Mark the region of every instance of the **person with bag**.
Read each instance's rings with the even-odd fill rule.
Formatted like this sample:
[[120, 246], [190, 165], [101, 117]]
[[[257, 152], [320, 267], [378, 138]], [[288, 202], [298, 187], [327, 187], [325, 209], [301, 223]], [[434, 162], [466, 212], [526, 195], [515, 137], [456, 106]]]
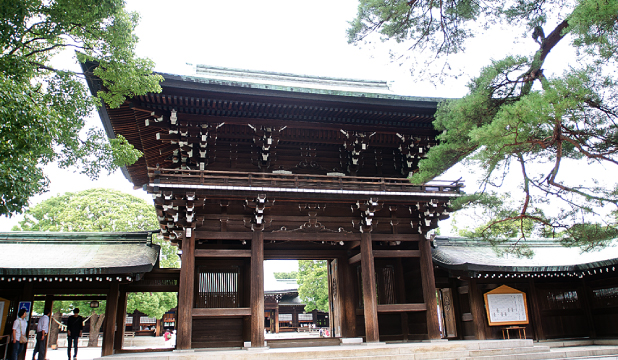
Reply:
[[27, 336], [27, 332], [28, 324], [25, 318], [27, 314], [26, 309], [20, 309], [18, 313], [18, 317], [13, 323], [12, 331], [13, 339], [13, 347], [11, 359], [13, 360], [17, 360], [20, 353], [24, 351], [25, 348], [28, 341]]

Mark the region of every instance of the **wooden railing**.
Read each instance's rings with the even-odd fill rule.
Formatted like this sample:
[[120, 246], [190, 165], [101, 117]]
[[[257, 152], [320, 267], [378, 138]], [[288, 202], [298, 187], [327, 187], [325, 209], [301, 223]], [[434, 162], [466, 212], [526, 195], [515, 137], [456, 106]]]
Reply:
[[381, 191], [390, 192], [416, 192], [459, 193], [464, 184], [458, 180], [454, 181], [443, 181], [437, 180], [426, 184], [416, 185], [410, 183], [408, 179], [402, 178], [370, 177], [338, 176], [293, 174], [253, 173], [225, 171], [209, 171], [148, 168], [150, 181], [155, 185], [162, 184], [199, 185], [221, 186], [264, 187], [298, 189]]

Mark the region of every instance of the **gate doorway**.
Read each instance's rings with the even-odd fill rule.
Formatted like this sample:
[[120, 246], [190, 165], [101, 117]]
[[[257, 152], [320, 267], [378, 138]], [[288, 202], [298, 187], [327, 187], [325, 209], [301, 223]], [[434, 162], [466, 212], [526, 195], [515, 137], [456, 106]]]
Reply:
[[269, 346], [280, 347], [302, 340], [307, 341], [314, 341], [317, 345], [330, 339], [334, 340], [341, 335], [341, 322], [336, 314], [339, 309], [336, 276], [337, 259], [329, 260], [265, 260], [264, 265], [265, 280], [264, 285], [264, 311], [265, 339]]
[[156, 349], [174, 349], [176, 345], [176, 332], [177, 292], [133, 292], [127, 294], [127, 300], [125, 308], [120, 310], [126, 313], [123, 326], [124, 334], [122, 338], [122, 342], [121, 349], [132, 351]]

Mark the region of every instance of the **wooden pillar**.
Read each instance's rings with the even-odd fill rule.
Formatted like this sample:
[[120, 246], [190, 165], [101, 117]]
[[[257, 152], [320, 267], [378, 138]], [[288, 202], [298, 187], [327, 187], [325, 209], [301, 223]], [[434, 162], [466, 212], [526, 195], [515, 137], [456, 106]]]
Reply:
[[183, 350], [191, 349], [192, 325], [192, 311], [194, 304], [194, 285], [195, 263], [195, 231], [191, 231], [191, 236], [182, 241], [181, 271], [180, 273], [177, 328], [177, 342], [176, 349]]
[[[131, 327], [132, 331], [136, 331], [140, 330], [140, 317], [137, 315], [135, 311], [134, 310], [134, 314], [132, 314], [132, 325]], [[176, 317], [177, 319], [177, 316]]]
[[334, 276], [332, 269], [332, 261], [327, 259], [327, 269], [328, 303], [329, 314], [328, 323], [328, 328], [329, 326], [331, 336], [334, 336], [335, 332], [335, 325], [334, 320], [337, 315], [338, 308], [336, 309], [334, 308], [339, 306], [334, 304], [333, 287], [333, 277]]
[[[51, 311], [53, 304], [53, 295], [49, 294], [46, 294], [45, 298], [44, 309], [50, 309]], [[51, 322], [51, 319], [50, 320]]]
[[484, 306], [484, 300], [482, 295], [478, 287], [475, 279], [468, 279], [469, 287], [469, 292], [470, 308], [473, 320], [474, 329], [477, 340], [484, 340], [487, 338], [486, 333], [486, 329], [485, 322], [486, 314]]
[[[44, 307], [44, 311], [47, 309], [52, 310], [53, 308], [53, 295], [49, 294], [46, 294], [45, 299]], [[49, 342], [49, 330], [51, 330], [53, 318], [52, 319], [53, 313], [53, 311], [52, 311], [49, 318], [48, 335], [45, 339], [45, 347], [47, 352], [47, 347], [48, 349], [50, 345]]]
[[253, 348], [260, 347], [264, 347], [264, 271], [263, 267], [264, 255], [264, 240], [262, 231], [259, 228], [253, 231], [251, 246], [251, 287], [250, 291], [251, 317], [251, 345]]
[[528, 299], [531, 306], [532, 317], [536, 340], [546, 340], [546, 338], [542, 324], [541, 312], [540, 309], [539, 300], [536, 288], [535, 280], [529, 277], [529, 297]]
[[424, 301], [427, 309], [426, 313], [428, 337], [430, 339], [441, 339], [436, 294], [435, 280], [434, 276], [432, 256], [429, 241], [425, 239], [421, 239], [419, 242], [420, 258], [420, 267]]
[[[242, 286], [239, 285], [239, 289], [242, 288], [241, 298], [242, 296], [242, 307], [250, 307], [251, 301], [251, 293], [250, 289], [251, 285], [251, 258], [249, 257], [244, 260], [243, 269], [242, 282]], [[243, 316], [242, 321], [242, 334], [243, 342], [251, 342], [251, 316]]]
[[312, 316], [313, 322], [316, 326], [317, 328], [318, 324], [318, 310], [316, 309], [315, 308], [312, 312]]
[[377, 309], [377, 298], [374, 260], [372, 248], [372, 244], [371, 233], [367, 232], [363, 232], [361, 235], [361, 256], [362, 278], [363, 289], [364, 311], [366, 342], [379, 342], [379, 333]]
[[[404, 275], [402, 262], [402, 258], [398, 258], [396, 264], [396, 279], [398, 291], [397, 290], [398, 300], [397, 298], [398, 303], [403, 304], [407, 303], [406, 299]], [[401, 318], [402, 340], [407, 341], [409, 337], [408, 314], [407, 312], [401, 312]]]
[[339, 276], [339, 285], [342, 308], [342, 337], [356, 337], [356, 308], [359, 306], [356, 297], [357, 292], [354, 285], [355, 283], [355, 277], [353, 273], [353, 266], [349, 264], [348, 258], [340, 258], [338, 262]]
[[465, 334], [463, 326], [462, 315], [462, 309], [460, 301], [461, 295], [459, 292], [459, 288], [460, 280], [452, 277], [449, 280], [450, 288], [452, 289], [453, 311], [455, 315], [455, 320], [457, 336], [457, 339], [463, 340], [465, 338]]
[[118, 306], [116, 320], [116, 331], [114, 339], [114, 352], [117, 353], [122, 349], [124, 336], [125, 332], [126, 308], [127, 302], [127, 295], [126, 291], [120, 291], [118, 299]]
[[101, 356], [108, 356], [113, 354], [114, 344], [115, 329], [119, 296], [119, 283], [114, 281], [110, 284], [110, 289], [107, 295], [105, 314], [105, 323], [102, 346]]
[[297, 306], [293, 306], [292, 309], [292, 327], [299, 327], [298, 314], [298, 310]]
[[[279, 332], [279, 304], [277, 304], [277, 306], [275, 309], [275, 334], [278, 334]], [[271, 328], [272, 330], [272, 326], [271, 324]]]
[[588, 323], [589, 329], [589, 334], [590, 338], [596, 338], [596, 331], [593, 317], [592, 312], [592, 305], [591, 292], [586, 282], [585, 278], [581, 278], [581, 293], [579, 298], [581, 299], [581, 306], [584, 311]]

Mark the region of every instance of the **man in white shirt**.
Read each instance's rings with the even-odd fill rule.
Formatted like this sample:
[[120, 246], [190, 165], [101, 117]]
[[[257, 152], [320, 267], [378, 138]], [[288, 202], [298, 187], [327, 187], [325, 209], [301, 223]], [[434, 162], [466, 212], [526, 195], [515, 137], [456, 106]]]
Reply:
[[21, 308], [18, 313], [18, 316], [13, 323], [12, 331], [13, 335], [13, 347], [11, 359], [13, 360], [17, 360], [19, 355], [25, 349], [25, 344], [20, 343], [21, 334], [26, 335], [28, 326], [27, 320], [26, 322], [25, 318], [27, 314], [26, 309]]
[[49, 322], [51, 314], [51, 309], [46, 308], [44, 311], [44, 315], [39, 320], [37, 327], [37, 333], [36, 337], [37, 341], [33, 351], [33, 360], [34, 360], [38, 351], [38, 360], [45, 360], [47, 339], [47, 336], [49, 332]]

